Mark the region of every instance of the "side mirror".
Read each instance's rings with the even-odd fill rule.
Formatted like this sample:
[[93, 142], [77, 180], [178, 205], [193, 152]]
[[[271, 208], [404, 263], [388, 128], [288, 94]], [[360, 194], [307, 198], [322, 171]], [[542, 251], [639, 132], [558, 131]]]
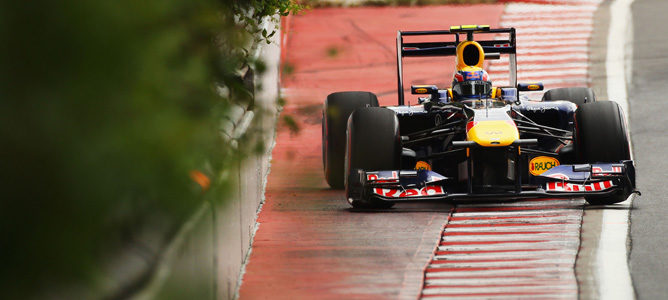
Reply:
[[497, 90], [496, 98], [501, 98], [504, 102], [508, 103], [512, 103], [519, 104], [518, 90], [517, 88], [509, 87], [502, 87], [496, 89], [500, 90], [500, 94]]
[[545, 88], [544, 87], [543, 83], [537, 82], [535, 83], [518, 83], [517, 87], [518, 91], [541, 91]]
[[423, 95], [430, 95], [430, 101], [438, 101], [440, 97], [438, 87], [435, 85], [411, 85], [411, 92], [412, 94]]
[[414, 94], [422, 95], [426, 94], [431, 95], [437, 95], [436, 98], [438, 98], [438, 90], [437, 86], [433, 85], [411, 85], [411, 93]]

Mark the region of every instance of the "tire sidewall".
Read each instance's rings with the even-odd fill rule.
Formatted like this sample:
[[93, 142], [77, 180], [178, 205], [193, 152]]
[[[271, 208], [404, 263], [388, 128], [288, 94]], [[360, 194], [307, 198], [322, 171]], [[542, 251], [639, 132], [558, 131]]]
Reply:
[[397, 170], [401, 167], [401, 139], [399, 129], [399, 122], [395, 113], [389, 109], [368, 107], [357, 109], [349, 118], [348, 123], [345, 162], [346, 199], [354, 208], [390, 208], [394, 203], [375, 199], [357, 199], [351, 196], [350, 183], [350, 175], [360, 169], [366, 171]]
[[322, 146], [323, 168], [327, 182], [333, 188], [339, 189], [344, 187], [344, 161], [346, 137], [346, 131], [348, 118], [355, 109], [369, 106], [372, 107], [378, 107], [378, 101], [375, 94], [368, 92], [355, 92], [339, 92], [328, 95], [323, 108], [322, 118]]

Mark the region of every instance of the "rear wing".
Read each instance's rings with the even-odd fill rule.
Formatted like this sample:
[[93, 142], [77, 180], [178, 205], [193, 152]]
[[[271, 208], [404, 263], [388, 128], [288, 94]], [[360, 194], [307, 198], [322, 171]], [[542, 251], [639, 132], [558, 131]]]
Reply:
[[[516, 40], [514, 28], [501, 28], [493, 29], [486, 25], [463, 25], [461, 26], [453, 26], [448, 30], [420, 31], [397, 31], [397, 64], [398, 86], [398, 105], [404, 105], [403, 70], [402, 66], [404, 57], [427, 57], [450, 56], [456, 55], [456, 48], [460, 41], [460, 35], [466, 35], [466, 40], [474, 40], [481, 45], [486, 55], [493, 56], [497, 56], [503, 54], [509, 55], [510, 73], [510, 86], [517, 86]], [[403, 36], [427, 36], [429, 35], [453, 35], [456, 41], [442, 42], [424, 42], [404, 43]], [[501, 39], [489, 40], [477, 40], [473, 38], [476, 33], [496, 33], [501, 34]], [[502, 34], [508, 34], [504, 37]]]

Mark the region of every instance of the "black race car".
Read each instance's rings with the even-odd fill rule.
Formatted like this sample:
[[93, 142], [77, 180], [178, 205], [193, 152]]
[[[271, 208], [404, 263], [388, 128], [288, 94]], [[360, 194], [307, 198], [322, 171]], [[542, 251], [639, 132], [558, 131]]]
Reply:
[[[377, 96], [369, 92], [338, 92], [330, 94], [324, 104], [322, 126], [322, 145], [324, 169], [327, 181], [332, 188], [345, 188], [347, 201], [355, 208], [387, 208], [400, 201], [441, 200], [470, 201], [502, 201], [542, 197], [584, 197], [591, 204], [610, 204], [623, 201], [632, 193], [636, 192], [635, 175], [624, 114], [619, 105], [611, 101], [598, 101], [590, 88], [559, 88], [546, 91], [540, 101], [531, 101], [520, 92], [543, 90], [541, 83], [518, 84], [516, 77], [516, 45], [514, 28], [493, 29], [488, 26], [456, 26], [440, 31], [398, 31], [397, 39], [398, 106], [379, 107]], [[476, 76], [483, 73], [476, 71], [485, 58], [498, 58], [503, 55], [509, 55], [510, 86], [493, 87], [483, 80], [454, 80], [451, 88], [440, 89], [433, 85], [411, 86], [412, 94], [417, 94], [416, 105], [404, 105], [402, 62], [404, 57], [455, 56], [461, 74]], [[449, 36], [449, 41], [404, 43], [405, 36]], [[502, 38], [475, 40], [480, 33], [493, 34]]]

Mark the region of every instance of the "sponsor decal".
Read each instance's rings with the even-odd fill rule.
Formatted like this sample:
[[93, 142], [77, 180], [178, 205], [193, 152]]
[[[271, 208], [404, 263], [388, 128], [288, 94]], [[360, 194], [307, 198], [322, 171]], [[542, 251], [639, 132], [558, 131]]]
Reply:
[[483, 79], [483, 75], [481, 71], [463, 71], [465, 79], [468, 80], [481, 80]]
[[391, 173], [391, 177], [379, 177], [379, 173], [367, 173], [367, 181], [373, 181], [377, 183], [391, 183], [395, 182], [399, 180], [398, 172], [396, 171], [392, 171]]
[[421, 188], [399, 189], [390, 189], [374, 188], [374, 192], [375, 194], [387, 197], [396, 198], [419, 197], [422, 196], [445, 195], [445, 192], [442, 186], [428, 186]]
[[559, 192], [577, 192], [600, 191], [605, 190], [614, 187], [612, 181], [604, 181], [588, 184], [578, 184], [559, 182], [549, 182], [546, 187], [546, 191]]
[[617, 166], [613, 166], [611, 170], [612, 171], [605, 171], [600, 167], [592, 167], [592, 175], [597, 176], [614, 176], [618, 174], [622, 173], [622, 167]]
[[529, 163], [529, 170], [532, 175], [537, 176], [552, 168], [560, 165], [559, 161], [556, 158], [544, 156], [539, 156], [532, 159]]
[[552, 105], [548, 103], [541, 103], [541, 105], [529, 106], [524, 106], [523, 109], [534, 113], [538, 112], [543, 113], [547, 112], [545, 111], [559, 110], [559, 107], [556, 105]]
[[540, 86], [539, 85], [531, 84], [533, 85], [529, 85], [528, 88], [530, 90], [539, 90], [540, 88]]
[[428, 90], [425, 88], [418, 88], [414, 91], [416, 92], [414, 93], [423, 94], [427, 93]]

